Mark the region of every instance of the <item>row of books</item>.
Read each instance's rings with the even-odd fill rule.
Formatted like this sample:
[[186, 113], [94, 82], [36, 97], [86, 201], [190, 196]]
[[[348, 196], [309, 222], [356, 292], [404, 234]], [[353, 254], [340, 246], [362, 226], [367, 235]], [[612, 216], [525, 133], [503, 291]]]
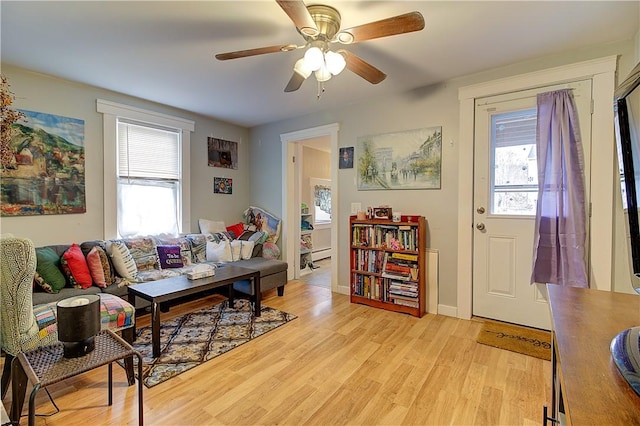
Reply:
[[418, 283], [395, 281], [387, 278], [383, 278], [368, 275], [354, 274], [352, 282], [352, 293], [358, 296], [411, 307], [419, 308], [418, 289]]
[[407, 281], [416, 281], [418, 278], [419, 263], [418, 265], [418, 255], [416, 254], [394, 252], [392, 253], [385, 253], [382, 274], [383, 277], [393, 279]]
[[355, 270], [377, 273], [381, 273], [384, 259], [384, 252], [364, 249], [352, 250], [352, 264]]
[[360, 246], [380, 248], [386, 247], [389, 248], [395, 245], [400, 249], [416, 251], [419, 247], [418, 236], [418, 228], [410, 225], [385, 225], [353, 224], [352, 229], [352, 241], [354, 246]]

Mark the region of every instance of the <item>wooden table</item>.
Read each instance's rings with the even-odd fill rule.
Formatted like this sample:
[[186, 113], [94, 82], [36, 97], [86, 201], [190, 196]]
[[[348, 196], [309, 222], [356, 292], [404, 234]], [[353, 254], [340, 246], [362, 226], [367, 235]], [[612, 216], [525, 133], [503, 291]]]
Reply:
[[[261, 313], [260, 271], [230, 264], [226, 264], [217, 268], [214, 276], [194, 280], [190, 280], [184, 275], [176, 277], [142, 283], [128, 286], [128, 301], [135, 306], [135, 296], [151, 302], [152, 342], [153, 358], [160, 357], [160, 303], [174, 300], [186, 296], [203, 292], [207, 290], [224, 286], [228, 286], [230, 304], [233, 300], [233, 283], [237, 281], [251, 280], [254, 286], [255, 302], [254, 308], [255, 316], [259, 317]], [[135, 325], [134, 325], [133, 333], [135, 337]]]
[[552, 376], [552, 417], [556, 419], [563, 411], [568, 425], [640, 425], [640, 396], [635, 393], [620, 373], [610, 353], [610, 342], [618, 333], [627, 328], [640, 325], [640, 296], [596, 290], [565, 287], [548, 284], [548, 288], [553, 327]]
[[12, 405], [10, 417], [12, 424], [19, 425], [26, 392], [27, 380], [31, 381], [33, 387], [30, 395], [28, 421], [29, 426], [35, 425], [35, 399], [38, 391], [42, 388], [104, 365], [108, 365], [108, 405], [112, 406], [112, 363], [117, 360], [130, 358], [134, 356], [138, 359], [138, 411], [139, 425], [143, 425], [142, 357], [124, 340], [110, 330], [104, 330], [95, 336], [95, 349], [84, 356], [73, 358], [64, 358], [63, 353], [63, 344], [59, 342], [52, 345], [42, 347], [23, 353], [18, 353], [12, 364]]

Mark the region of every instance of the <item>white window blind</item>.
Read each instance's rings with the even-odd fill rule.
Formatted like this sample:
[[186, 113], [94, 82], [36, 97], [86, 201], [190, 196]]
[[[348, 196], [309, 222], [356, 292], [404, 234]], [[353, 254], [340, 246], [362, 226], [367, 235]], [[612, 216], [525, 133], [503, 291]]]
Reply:
[[178, 180], [180, 179], [180, 132], [154, 127], [145, 126], [120, 120], [118, 120], [118, 176], [125, 177]]
[[118, 136], [117, 145], [118, 203], [118, 234], [123, 237], [130, 237], [144, 235], [177, 235], [180, 231], [180, 202], [181, 174], [181, 131], [117, 119]]

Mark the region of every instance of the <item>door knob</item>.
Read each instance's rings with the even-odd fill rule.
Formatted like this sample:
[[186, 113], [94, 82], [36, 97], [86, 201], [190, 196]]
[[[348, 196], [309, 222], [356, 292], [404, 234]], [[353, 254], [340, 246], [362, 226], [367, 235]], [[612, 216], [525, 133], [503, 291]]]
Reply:
[[476, 226], [477, 229], [481, 231], [485, 230], [485, 226], [484, 223], [477, 223]]
[[477, 209], [477, 213], [480, 214], [484, 214], [485, 212], [485, 208], [483, 207], [478, 207]]

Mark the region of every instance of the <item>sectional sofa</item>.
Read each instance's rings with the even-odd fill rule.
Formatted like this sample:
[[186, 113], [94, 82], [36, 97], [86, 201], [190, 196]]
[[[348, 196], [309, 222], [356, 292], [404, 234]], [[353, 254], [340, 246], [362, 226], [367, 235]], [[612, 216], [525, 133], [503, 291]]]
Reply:
[[[228, 262], [261, 271], [261, 291], [277, 288], [279, 297], [283, 295], [287, 279], [287, 262], [263, 256], [263, 246], [268, 244], [260, 232], [246, 231], [237, 237], [231, 233], [209, 233], [189, 234], [178, 237], [164, 237], [150, 236], [113, 240], [95, 240], [71, 244], [52, 245], [36, 248], [37, 268], [33, 294], [33, 305], [55, 302], [76, 295], [106, 293], [113, 294], [126, 299], [128, 285], [182, 275], [206, 264], [221, 267]], [[253, 296], [253, 288], [247, 280], [234, 283], [234, 290]], [[135, 305], [137, 309], [143, 308], [148, 302], [137, 298]]]

